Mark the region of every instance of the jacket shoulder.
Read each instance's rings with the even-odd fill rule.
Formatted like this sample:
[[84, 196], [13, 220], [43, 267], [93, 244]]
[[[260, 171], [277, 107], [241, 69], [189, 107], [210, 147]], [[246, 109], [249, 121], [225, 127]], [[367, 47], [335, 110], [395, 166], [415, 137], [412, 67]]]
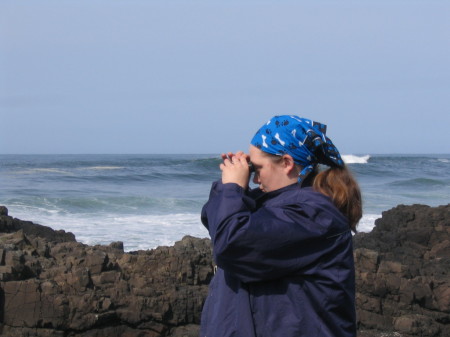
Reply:
[[344, 215], [334, 204], [331, 198], [317, 191], [310, 187], [306, 187], [302, 188], [298, 187], [292, 187], [281, 193], [276, 197], [270, 200], [266, 203], [265, 207], [279, 209], [279, 211], [287, 212], [291, 211], [298, 214], [301, 213], [306, 218], [318, 224], [322, 224], [329, 229], [337, 227], [345, 230], [348, 226], [348, 220]]

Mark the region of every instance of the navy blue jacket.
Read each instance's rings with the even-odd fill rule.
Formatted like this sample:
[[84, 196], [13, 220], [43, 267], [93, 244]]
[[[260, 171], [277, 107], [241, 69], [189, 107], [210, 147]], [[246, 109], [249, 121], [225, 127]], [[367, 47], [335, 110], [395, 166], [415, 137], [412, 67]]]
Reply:
[[215, 182], [212, 187], [209, 200], [202, 209], [202, 222], [209, 231], [213, 245], [213, 253], [218, 269], [210, 285], [209, 293], [203, 309], [201, 321], [201, 337], [301, 337], [356, 337], [354, 264], [352, 246], [352, 237], [347, 218], [333, 204], [329, 198], [309, 187], [300, 188], [297, 183], [269, 193], [248, 192], [236, 184]]

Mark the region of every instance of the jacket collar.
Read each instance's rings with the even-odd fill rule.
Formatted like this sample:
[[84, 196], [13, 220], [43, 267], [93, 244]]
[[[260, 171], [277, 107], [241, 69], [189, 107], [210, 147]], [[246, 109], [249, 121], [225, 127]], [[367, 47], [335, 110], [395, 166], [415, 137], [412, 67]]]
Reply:
[[269, 192], [263, 192], [261, 189], [257, 188], [250, 191], [249, 194], [258, 204], [264, 203], [266, 200], [271, 199], [287, 191], [294, 190], [301, 188], [299, 184], [297, 183], [293, 183], [293, 184], [285, 186], [285, 187]]

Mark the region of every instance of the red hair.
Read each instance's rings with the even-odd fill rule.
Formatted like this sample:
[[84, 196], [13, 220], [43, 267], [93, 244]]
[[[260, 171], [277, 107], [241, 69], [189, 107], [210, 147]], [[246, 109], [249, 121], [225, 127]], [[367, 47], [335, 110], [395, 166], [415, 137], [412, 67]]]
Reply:
[[358, 184], [349, 170], [346, 166], [342, 167], [332, 167], [317, 174], [314, 178], [312, 185], [315, 190], [324, 194], [330, 197], [337, 208], [348, 218], [350, 227], [356, 233], [356, 226], [362, 216], [362, 201], [360, 189]]

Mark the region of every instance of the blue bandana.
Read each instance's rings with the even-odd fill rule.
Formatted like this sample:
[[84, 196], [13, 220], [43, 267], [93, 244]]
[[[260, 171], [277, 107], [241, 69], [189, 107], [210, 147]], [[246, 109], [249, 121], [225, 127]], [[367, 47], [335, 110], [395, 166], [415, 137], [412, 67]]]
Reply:
[[344, 163], [337, 148], [333, 144], [331, 140], [325, 135], [326, 131], [326, 125], [303, 118], [291, 115], [284, 115], [280, 116], [275, 116], [259, 129], [251, 141], [251, 144], [267, 153], [281, 156], [288, 153], [293, 158], [294, 162], [302, 166], [303, 168], [299, 175], [298, 181], [301, 182], [314, 168], [316, 164], [322, 164], [333, 167], [343, 167]]

